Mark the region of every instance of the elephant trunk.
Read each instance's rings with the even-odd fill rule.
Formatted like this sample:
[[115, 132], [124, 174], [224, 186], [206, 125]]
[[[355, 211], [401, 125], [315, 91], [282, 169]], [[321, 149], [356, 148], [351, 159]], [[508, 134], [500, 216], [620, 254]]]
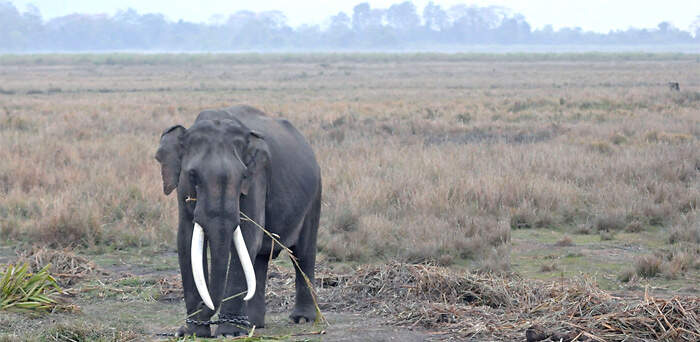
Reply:
[[[201, 226], [195, 222], [192, 241], [191, 254], [191, 260], [194, 279], [196, 287], [205, 305], [212, 310], [219, 306], [222, 299], [222, 294], [225, 287], [228, 262], [228, 258], [230, 251], [230, 244], [231, 234], [220, 234], [224, 236], [209, 237], [212, 259], [211, 279], [210, 283], [212, 291], [213, 301], [205, 280], [203, 269], [203, 258], [205, 251], [203, 250], [204, 232]], [[246, 278], [247, 287], [247, 294], [244, 298], [246, 301], [252, 298], [255, 292], [256, 284], [255, 275], [251, 260], [239, 226], [234, 231], [232, 236], [234, 244]]]

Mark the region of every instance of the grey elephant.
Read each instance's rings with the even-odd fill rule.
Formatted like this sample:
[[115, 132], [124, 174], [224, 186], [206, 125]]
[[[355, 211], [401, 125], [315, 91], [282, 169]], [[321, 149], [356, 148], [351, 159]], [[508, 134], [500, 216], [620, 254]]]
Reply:
[[[314, 153], [299, 131], [286, 120], [270, 117], [250, 106], [236, 106], [219, 110], [207, 110], [200, 113], [191, 127], [187, 129], [179, 125], [168, 128], [162, 135], [156, 157], [161, 166], [164, 193], [168, 196], [176, 187], [179, 212], [177, 246], [187, 314], [186, 324], [178, 330], [177, 335], [212, 336], [210, 319], [218, 309], [220, 315], [214, 336], [236, 336], [246, 332], [250, 326], [264, 327], [265, 307], [265, 286], [269, 259], [279, 256], [281, 249], [258, 226], [239, 217], [239, 210], [271, 233], [278, 235], [281, 243], [290, 248], [297, 260], [300, 268], [313, 283], [321, 200], [321, 175]], [[317, 315], [311, 291], [298, 268], [296, 274], [296, 302], [290, 318], [295, 322], [313, 321]], [[209, 271], [206, 254], [207, 246], [210, 250], [211, 266]]]

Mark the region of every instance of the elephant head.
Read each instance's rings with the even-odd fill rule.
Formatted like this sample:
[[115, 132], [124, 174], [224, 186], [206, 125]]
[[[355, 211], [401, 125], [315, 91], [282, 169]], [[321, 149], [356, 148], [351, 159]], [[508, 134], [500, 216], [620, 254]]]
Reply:
[[[259, 183], [255, 179], [264, 179], [265, 168], [269, 161], [269, 150], [265, 141], [260, 134], [233, 120], [200, 120], [188, 129], [178, 125], [167, 129], [162, 135], [156, 157], [161, 166], [164, 194], [168, 194], [177, 188], [181, 214], [193, 222], [191, 248], [192, 273], [196, 287], [203, 302], [212, 310], [220, 305], [225, 286], [232, 239], [245, 275], [248, 293], [243, 300], [251, 299], [255, 291], [255, 276], [249, 253], [241, 233], [239, 210], [249, 191]], [[206, 238], [211, 252], [211, 275], [208, 288], [203, 269], [204, 244]], [[256, 206], [264, 205], [264, 198]]]

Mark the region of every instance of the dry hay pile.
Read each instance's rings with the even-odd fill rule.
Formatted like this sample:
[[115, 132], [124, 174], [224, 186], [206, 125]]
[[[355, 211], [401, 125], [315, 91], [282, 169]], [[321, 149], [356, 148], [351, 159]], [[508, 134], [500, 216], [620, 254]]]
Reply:
[[369, 311], [389, 318], [396, 324], [449, 332], [461, 338], [482, 338], [502, 340], [522, 340], [527, 333], [527, 341], [551, 340], [560, 341], [642, 341], [653, 340], [700, 341], [700, 298], [655, 299], [647, 295], [641, 302], [633, 303], [611, 296], [587, 280], [571, 283], [558, 283], [526, 282], [515, 276], [501, 276], [452, 271], [441, 267], [392, 263], [387, 265], [362, 266], [350, 275], [337, 277], [335, 286], [323, 286], [324, 278], [320, 277], [319, 295], [326, 309]]
[[60, 250], [41, 248], [36, 247], [28, 251], [18, 251], [18, 257], [17, 264], [28, 263], [33, 272], [37, 272], [50, 263], [49, 272], [58, 282], [62, 286], [72, 285], [77, 281], [82, 279], [94, 272], [104, 273], [104, 271], [100, 270], [93, 262], [68, 250]]

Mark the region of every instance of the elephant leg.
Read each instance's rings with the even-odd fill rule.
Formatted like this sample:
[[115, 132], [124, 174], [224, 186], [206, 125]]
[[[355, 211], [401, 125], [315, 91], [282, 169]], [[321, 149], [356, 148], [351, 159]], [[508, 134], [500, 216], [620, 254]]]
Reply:
[[[181, 273], [187, 316], [187, 320], [185, 325], [179, 328], [176, 334], [179, 336], [195, 335], [199, 337], [211, 337], [211, 332], [210, 325], [201, 323], [208, 322], [214, 312], [205, 306], [195, 286], [192, 270], [191, 259], [191, 244], [193, 227], [191, 223], [189, 224], [180, 222], [177, 239], [178, 245], [178, 259]], [[204, 259], [206, 265], [206, 257]]]
[[[220, 307], [219, 320], [226, 319], [233, 319], [246, 318], [246, 304], [243, 299], [247, 291], [246, 284], [239, 281], [245, 278], [241, 264], [236, 253], [233, 243], [231, 243], [231, 249], [235, 251], [230, 254], [227, 282]], [[216, 327], [215, 336], [230, 336], [234, 337], [248, 334], [249, 327], [244, 324], [238, 323], [221, 323]]]
[[[315, 279], [315, 267], [316, 249], [317, 231], [319, 222], [320, 206], [320, 200], [318, 200], [307, 215], [303, 224], [302, 231], [298, 242], [292, 250], [298, 261], [299, 268], [295, 268], [296, 274], [295, 284], [296, 294], [296, 300], [293, 312], [289, 317], [296, 323], [313, 322], [316, 318], [316, 308], [312, 294], [312, 289], [308, 286], [313, 286]], [[302, 270], [311, 284], [308, 284], [302, 273]]]
[[268, 268], [268, 264], [270, 257], [269, 255], [258, 255], [255, 260], [254, 268], [256, 277], [257, 287], [255, 295], [247, 304], [247, 312], [252, 325], [258, 328], [263, 328], [265, 324], [265, 319], [266, 305], [265, 300], [266, 284]]

